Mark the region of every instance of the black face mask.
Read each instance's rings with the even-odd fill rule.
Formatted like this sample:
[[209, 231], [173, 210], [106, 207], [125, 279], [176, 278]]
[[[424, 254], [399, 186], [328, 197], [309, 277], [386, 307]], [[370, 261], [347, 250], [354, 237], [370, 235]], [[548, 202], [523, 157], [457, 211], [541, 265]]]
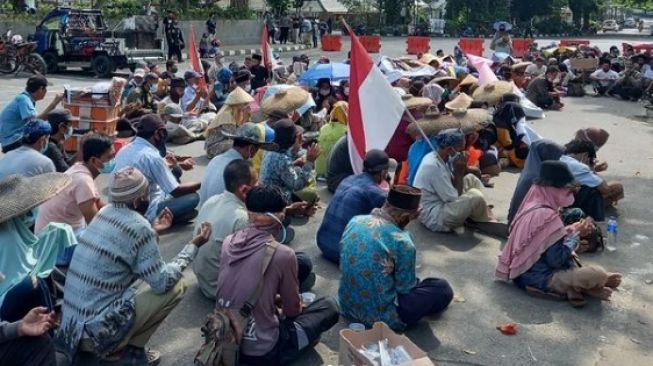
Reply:
[[166, 144], [168, 134], [166, 130], [160, 130], [163, 131], [159, 133], [159, 137], [156, 141], [155, 146], [159, 151], [161, 157], [165, 157], [167, 153]]

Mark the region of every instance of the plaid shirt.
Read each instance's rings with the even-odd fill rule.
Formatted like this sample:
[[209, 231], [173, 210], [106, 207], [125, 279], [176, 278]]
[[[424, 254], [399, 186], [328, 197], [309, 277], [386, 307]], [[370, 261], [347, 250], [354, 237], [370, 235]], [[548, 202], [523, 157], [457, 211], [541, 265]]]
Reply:
[[324, 218], [317, 234], [317, 244], [327, 258], [334, 261], [338, 261], [340, 254], [340, 241], [345, 228], [351, 219], [355, 216], [368, 214], [375, 208], [381, 207], [384, 203], [386, 198], [386, 193], [376, 184], [368, 173], [363, 173], [351, 176], [343, 180], [338, 187], [325, 213]]

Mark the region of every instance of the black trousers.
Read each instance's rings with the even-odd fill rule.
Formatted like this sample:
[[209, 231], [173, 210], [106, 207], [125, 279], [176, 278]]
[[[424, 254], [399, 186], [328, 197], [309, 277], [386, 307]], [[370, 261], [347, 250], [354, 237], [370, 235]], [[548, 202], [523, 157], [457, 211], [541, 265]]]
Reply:
[[183, 61], [183, 60], [180, 47], [177, 45], [170, 45], [168, 49], [168, 60], [170, 60], [175, 56], [176, 56], [178, 63], [184, 62]]
[[288, 40], [289, 33], [289, 29], [291, 28], [285, 27], [281, 27], [280, 30], [279, 43], [282, 44], [286, 44]]
[[616, 84], [611, 91], [611, 94], [615, 94], [619, 95], [622, 99], [627, 100], [637, 100], [642, 97], [643, 93], [643, 89], [638, 87], [626, 86], [620, 84]]
[[22, 337], [6, 342], [0, 343], [0, 365], [25, 366], [57, 366], [53, 343], [49, 335], [46, 334], [38, 337]]
[[409, 326], [415, 324], [423, 317], [439, 313], [447, 308], [453, 298], [453, 291], [449, 284], [446, 280], [437, 278], [428, 278], [418, 283], [408, 294], [399, 294], [397, 297], [398, 303], [397, 312], [401, 320]]
[[574, 204], [569, 207], [579, 208], [588, 216], [592, 217], [596, 221], [605, 221], [605, 201], [603, 195], [599, 192], [597, 188], [585, 186], [581, 186], [581, 188], [577, 194], [576, 192]]
[[[267, 355], [256, 357], [241, 355], [240, 360], [241, 365], [257, 366], [286, 365], [298, 358], [302, 351], [313, 345], [320, 338], [321, 334], [333, 327], [339, 321], [339, 308], [336, 300], [331, 297], [327, 297], [318, 299], [303, 309], [302, 313], [293, 319], [288, 318], [281, 321], [280, 326], [279, 338], [274, 348]], [[298, 327], [306, 334], [305, 344], [300, 344], [302, 337], [298, 338]]]

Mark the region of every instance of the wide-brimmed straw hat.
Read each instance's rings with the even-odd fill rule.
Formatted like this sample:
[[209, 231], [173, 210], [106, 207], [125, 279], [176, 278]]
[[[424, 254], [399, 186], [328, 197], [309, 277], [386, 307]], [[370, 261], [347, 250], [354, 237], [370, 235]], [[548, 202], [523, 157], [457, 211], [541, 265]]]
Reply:
[[226, 105], [233, 105], [248, 104], [254, 101], [254, 98], [243, 89], [241, 87], [237, 87], [230, 93], [229, 93], [224, 103]]
[[446, 76], [438, 76], [432, 79], [428, 84], [440, 83], [441, 82], [445, 81], [449, 82], [452, 81], [456, 81], [458, 80], [454, 77], [449, 75], [444, 75]]
[[432, 54], [428, 53], [424, 53], [420, 59], [418, 60], [421, 62], [428, 65], [429, 64], [433, 61], [437, 61], [439, 66], [442, 62], [439, 58]]
[[477, 84], [478, 82], [478, 78], [470, 74], [469, 74], [465, 76], [465, 77], [459, 84], [459, 86], [464, 86]]
[[511, 70], [515, 71], [516, 70], [524, 69], [533, 64], [532, 62], [524, 61], [525, 62], [520, 62], [515, 64], [511, 66]]
[[0, 208], [0, 222], [5, 222], [11, 219], [26, 213], [35, 207], [50, 199], [68, 186], [71, 182], [70, 176], [60, 173], [46, 173], [27, 178], [21, 175], [12, 175], [0, 180]]
[[262, 112], [266, 114], [274, 110], [282, 111], [286, 113], [290, 113], [304, 105], [309, 100], [309, 93], [305, 90], [299, 87], [288, 87], [280, 90], [263, 100], [261, 107]]
[[420, 97], [416, 97], [410, 94], [406, 94], [401, 97], [402, 100], [407, 110], [408, 109], [423, 107], [427, 107], [433, 104], [433, 102], [430, 98]]
[[510, 93], [513, 91], [513, 87], [510, 82], [502, 81], [494, 81], [478, 87], [474, 92], [472, 96], [475, 99], [473, 100], [487, 103], [491, 106], [498, 104], [504, 94]]
[[451, 101], [450, 101], [445, 104], [445, 108], [451, 110], [461, 109], [465, 109], [470, 107], [474, 99], [465, 93], [460, 93], [456, 98]]
[[[443, 115], [435, 111], [428, 111], [423, 118], [417, 120], [417, 124], [422, 128], [427, 136], [434, 136], [440, 131], [452, 128], [461, 128], [465, 134], [481, 130], [490, 123], [491, 117], [488, 111], [484, 109], [456, 109], [451, 114]], [[420, 136], [419, 127], [412, 122], [407, 129], [407, 133], [413, 136]]]

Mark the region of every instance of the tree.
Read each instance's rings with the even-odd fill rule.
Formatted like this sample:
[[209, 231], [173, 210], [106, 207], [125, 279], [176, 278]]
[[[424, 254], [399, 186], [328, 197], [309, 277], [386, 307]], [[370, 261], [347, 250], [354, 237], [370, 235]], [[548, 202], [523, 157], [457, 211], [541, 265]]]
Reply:
[[291, 7], [291, 1], [289, 0], [267, 0], [267, 4], [271, 9], [271, 11], [275, 14], [281, 14], [285, 13], [287, 9]]
[[536, 1], [530, 0], [513, 0], [511, 7], [511, 12], [512, 18], [521, 21], [527, 21], [536, 16], [542, 16], [551, 14], [553, 11], [554, 0], [540, 0]]
[[590, 27], [591, 14], [599, 9], [599, 5], [597, 0], [569, 0], [569, 7], [572, 12], [574, 24], [579, 27], [586, 29]]

